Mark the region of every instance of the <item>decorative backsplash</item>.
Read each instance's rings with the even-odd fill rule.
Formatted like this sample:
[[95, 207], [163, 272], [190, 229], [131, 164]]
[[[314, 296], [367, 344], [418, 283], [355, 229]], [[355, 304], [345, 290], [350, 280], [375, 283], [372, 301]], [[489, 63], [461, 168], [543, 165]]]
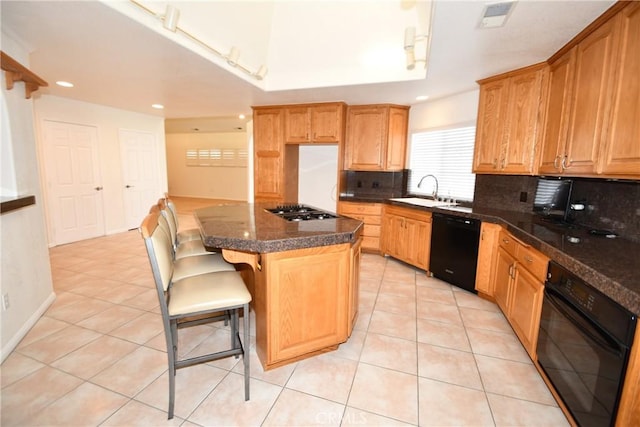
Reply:
[[340, 190], [341, 197], [350, 197], [380, 199], [399, 197], [404, 197], [407, 184], [408, 170], [394, 172], [360, 171], [344, 170], [340, 172], [344, 175], [340, 180], [343, 186]]
[[[640, 242], [640, 181], [612, 181], [600, 179], [572, 178], [574, 182], [571, 200], [575, 202], [583, 202], [587, 208], [583, 211], [570, 213], [574, 221], [587, 227], [608, 229], [616, 232], [622, 237], [629, 240]], [[476, 179], [474, 199], [474, 207], [490, 208], [521, 212], [532, 212], [536, 186], [537, 176], [485, 175], [476, 175]]]

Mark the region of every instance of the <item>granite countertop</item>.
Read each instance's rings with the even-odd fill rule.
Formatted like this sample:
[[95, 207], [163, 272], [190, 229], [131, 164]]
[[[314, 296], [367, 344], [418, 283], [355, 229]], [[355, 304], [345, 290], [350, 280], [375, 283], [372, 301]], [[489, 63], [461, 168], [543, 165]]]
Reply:
[[238, 250], [246, 252], [261, 253], [278, 252], [282, 251], [355, 242], [362, 232], [363, 222], [354, 219], [343, 217], [332, 219], [315, 220], [295, 222], [283, 219], [265, 209], [274, 208], [279, 204], [273, 203], [234, 203], [217, 205], [195, 210], [194, 215], [199, 225], [205, 246], [214, 248]]
[[386, 201], [391, 204], [423, 210], [473, 218], [502, 225], [518, 239], [536, 249], [635, 314], [640, 314], [640, 244], [623, 238], [609, 238], [591, 235], [586, 228], [577, 226], [571, 228], [546, 221], [538, 215], [502, 210], [483, 208], [454, 207], [426, 208], [393, 201]]

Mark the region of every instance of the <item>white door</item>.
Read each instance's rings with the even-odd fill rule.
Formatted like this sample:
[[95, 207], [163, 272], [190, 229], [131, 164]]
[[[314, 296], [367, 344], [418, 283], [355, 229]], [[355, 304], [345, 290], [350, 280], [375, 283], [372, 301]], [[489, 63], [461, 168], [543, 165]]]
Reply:
[[124, 190], [125, 222], [126, 227], [130, 229], [139, 227], [142, 220], [148, 213], [152, 204], [157, 203], [158, 199], [163, 196], [159, 183], [158, 172], [158, 157], [157, 146], [154, 134], [148, 132], [129, 130], [120, 130], [119, 134], [121, 151]]
[[49, 217], [52, 228], [52, 243], [58, 245], [91, 238], [104, 235], [103, 196], [99, 167], [98, 144], [98, 133], [96, 127], [44, 120], [44, 136], [45, 170], [48, 187], [48, 197], [50, 208]]

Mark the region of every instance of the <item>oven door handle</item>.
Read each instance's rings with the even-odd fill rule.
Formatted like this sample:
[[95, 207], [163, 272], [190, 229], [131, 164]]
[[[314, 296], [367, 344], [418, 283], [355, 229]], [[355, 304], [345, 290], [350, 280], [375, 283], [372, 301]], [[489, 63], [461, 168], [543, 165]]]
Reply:
[[[545, 286], [545, 293], [548, 301], [584, 334], [604, 350], [619, 357], [622, 357], [623, 351], [618, 343], [610, 337], [597, 326], [592, 324], [584, 315], [571, 308], [571, 304], [558, 292], [551, 288]], [[591, 333], [593, 330], [596, 334]], [[573, 313], [577, 313], [576, 317]]]

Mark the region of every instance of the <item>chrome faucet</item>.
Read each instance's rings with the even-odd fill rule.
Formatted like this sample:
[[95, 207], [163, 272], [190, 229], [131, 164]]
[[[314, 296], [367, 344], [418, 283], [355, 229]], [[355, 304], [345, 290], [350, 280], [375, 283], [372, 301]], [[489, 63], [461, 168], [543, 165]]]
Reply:
[[419, 188], [420, 188], [425, 178], [432, 177], [435, 183], [435, 188], [432, 194], [433, 199], [437, 201], [438, 193], [438, 181], [435, 175], [429, 174], [427, 174], [421, 178], [417, 186]]

